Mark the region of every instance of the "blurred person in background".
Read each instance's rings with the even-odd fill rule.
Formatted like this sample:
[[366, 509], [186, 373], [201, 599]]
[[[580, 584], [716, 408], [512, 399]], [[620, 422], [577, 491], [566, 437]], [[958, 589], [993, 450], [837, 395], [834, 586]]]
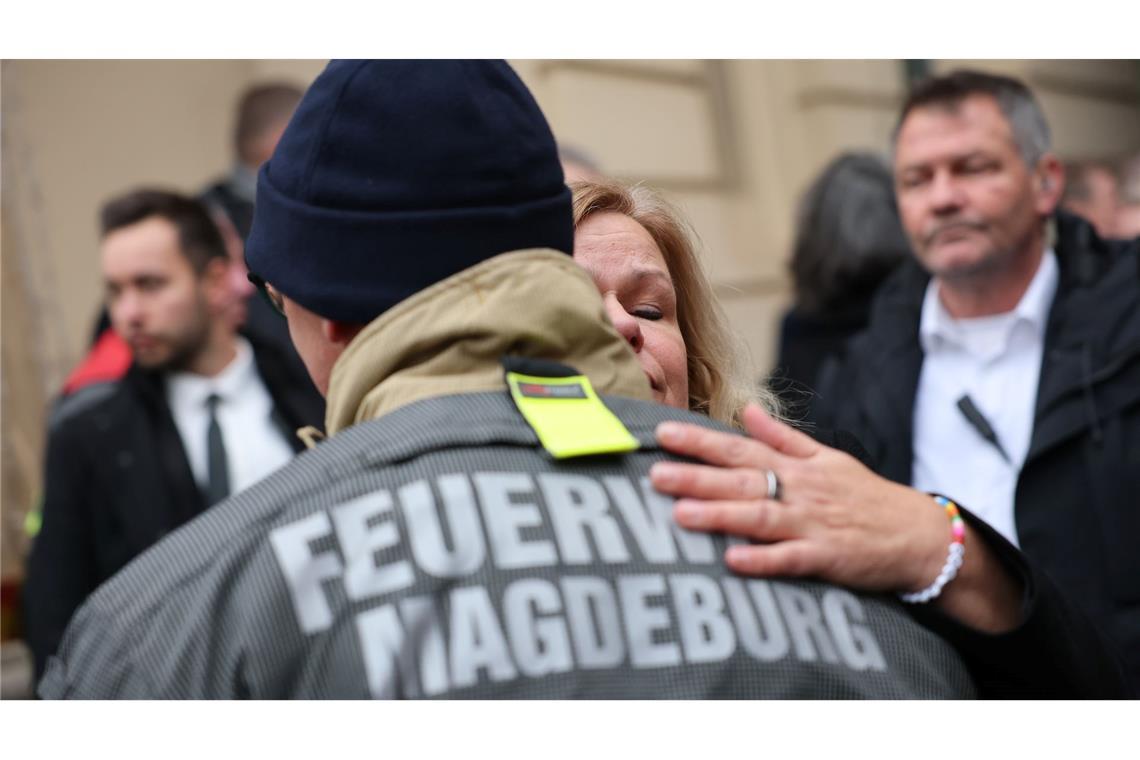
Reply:
[[[231, 262], [227, 283], [231, 297], [229, 311], [235, 327], [241, 327], [264, 342], [273, 344], [286, 359], [289, 371], [288, 378], [298, 391], [309, 394], [316, 403], [322, 403], [290, 341], [284, 322], [262, 298], [256, 297], [247, 277], [244, 260], [244, 240], [248, 235], [252, 219], [257, 169], [270, 157], [302, 94], [299, 88], [285, 82], [253, 85], [243, 93], [237, 108], [233, 139], [235, 158], [230, 174], [214, 182], [202, 191], [200, 198], [208, 207], [221, 235]], [[82, 407], [103, 397], [113, 384], [125, 374], [133, 359], [129, 347], [113, 329], [107, 309], [103, 308], [96, 320], [90, 348], [66, 379], [52, 411], [54, 416], [68, 408]]]
[[604, 176], [597, 161], [587, 151], [572, 144], [560, 143], [558, 147], [558, 156], [563, 170], [565, 181], [568, 185], [578, 181], [588, 181], [603, 180]]
[[102, 208], [101, 263], [110, 322], [129, 348], [133, 360], [128, 371], [99, 395], [58, 408], [48, 433], [42, 523], [28, 561], [25, 595], [27, 637], [39, 675], [56, 649], [70, 617], [91, 592], [154, 542], [229, 494], [252, 485], [291, 459], [304, 446], [294, 433], [298, 427], [322, 424], [323, 404], [292, 381], [288, 361], [274, 345], [237, 332], [233, 317], [232, 263], [214, 221], [202, 203], [171, 192], [142, 189], [111, 200]]
[[894, 174], [900, 215], [916, 256], [888, 279], [876, 298], [869, 329], [849, 342], [842, 357], [823, 368], [816, 407], [819, 424], [851, 431], [867, 449], [876, 472], [924, 491], [952, 494], [1039, 564], [1073, 602], [1114, 641], [1127, 660], [1133, 685], [1140, 685], [1140, 515], [1135, 503], [1140, 484], [1140, 254], [1136, 242], [1104, 241], [1084, 219], [1057, 210], [1063, 188], [1063, 168], [1050, 149], [1050, 129], [1031, 91], [1013, 78], [960, 70], [917, 85], [904, 104], [894, 136]]
[[251, 227], [255, 200], [257, 171], [264, 162], [270, 158], [302, 95], [302, 89], [288, 83], [264, 83], [252, 86], [243, 93], [238, 104], [233, 138], [234, 161], [229, 175], [215, 181], [202, 191], [200, 200], [223, 210], [243, 242], [248, 235]]
[[[673, 509], [677, 523], [691, 530], [733, 534], [759, 544], [731, 547], [724, 556], [729, 567], [742, 575], [816, 577], [852, 588], [924, 597], [910, 608], [918, 621], [944, 636], [963, 654], [983, 697], [1080, 696], [1116, 697], [1126, 693], [1122, 672], [1098, 633], [1075, 612], [1046, 577], [1003, 537], [963, 508], [965, 558], [959, 574], [946, 583], [942, 576], [951, 529], [930, 495], [881, 479], [867, 468], [866, 452], [849, 433], [812, 429], [813, 440], [778, 421], [779, 401], [762, 385], [750, 385], [753, 375], [698, 260], [690, 228], [679, 213], [648, 187], [609, 181], [572, 183], [575, 230], [574, 259], [595, 281], [612, 324], [633, 349], [657, 402], [702, 413], [753, 435], [754, 441], [685, 424], [661, 426], [657, 437], [666, 449], [716, 466], [658, 463], [650, 470], [651, 483], [661, 491], [681, 498]], [[922, 594], [934, 582], [936, 593]]]
[[1117, 211], [1116, 230], [1119, 237], [1127, 239], [1140, 237], [1140, 153], [1127, 159], [1121, 164], [1119, 172], [1119, 181], [1120, 203]]
[[847, 340], [868, 326], [872, 297], [881, 283], [902, 262], [910, 259], [910, 249], [895, 203], [893, 178], [888, 165], [871, 153], [845, 153], [833, 160], [817, 177], [800, 202], [791, 266], [794, 285], [794, 304], [782, 320], [777, 363], [772, 382], [792, 418], [811, 419], [813, 389], [824, 360], [838, 353]]
[[1111, 166], [1107, 163], [1090, 161], [1071, 161], [1065, 163], [1064, 191], [1061, 202], [1061, 207], [1083, 218], [1092, 224], [1101, 238], [1119, 237], [1116, 233], [1116, 229], [1119, 201], [1117, 180]]
[[198, 197], [210, 207], [226, 242], [234, 265], [231, 275], [231, 287], [242, 298], [237, 305], [239, 324], [267, 341], [272, 342], [288, 357], [298, 386], [309, 388], [309, 380], [290, 340], [284, 323], [262, 298], [255, 297], [247, 276], [244, 260], [244, 243], [251, 229], [256, 191], [257, 171], [271, 156], [302, 96], [304, 90], [288, 82], [266, 82], [252, 85], [242, 93], [236, 109], [233, 136], [234, 158], [230, 173], [207, 186]]

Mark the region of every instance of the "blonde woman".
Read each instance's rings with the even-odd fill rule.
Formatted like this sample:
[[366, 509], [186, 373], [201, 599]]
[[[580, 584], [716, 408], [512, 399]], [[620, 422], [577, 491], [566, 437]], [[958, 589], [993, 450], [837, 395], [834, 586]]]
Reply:
[[[656, 489], [678, 497], [673, 517], [687, 529], [731, 534], [751, 540], [728, 548], [724, 562], [743, 575], [815, 577], [861, 590], [896, 593], [911, 601], [918, 620], [953, 643], [968, 664], [983, 697], [1069, 696], [1118, 697], [1126, 693], [1121, 670], [1098, 633], [1065, 602], [1049, 581], [1006, 540], [968, 512], [944, 511], [930, 496], [878, 476], [861, 463], [863, 449], [853, 437], [815, 430], [814, 439], [778, 420], [778, 404], [769, 390], [756, 384], [698, 261], [689, 229], [678, 213], [647, 188], [608, 181], [574, 182], [575, 260], [594, 278], [611, 321], [635, 351], [658, 402], [703, 413], [749, 434], [750, 438], [683, 423], [663, 423], [657, 435], [665, 449], [706, 463], [658, 462], [650, 472]], [[966, 547], [952, 573], [947, 570], [960, 547]]]
[[602, 180], [574, 183], [575, 260], [592, 274], [602, 292], [611, 321], [626, 335], [642, 363], [659, 402], [700, 412], [726, 424], [742, 429], [740, 414], [748, 401], [758, 402], [769, 413], [778, 416], [778, 403], [773, 393], [759, 383], [740, 339], [732, 332], [698, 260], [692, 231], [678, 212], [647, 187]]

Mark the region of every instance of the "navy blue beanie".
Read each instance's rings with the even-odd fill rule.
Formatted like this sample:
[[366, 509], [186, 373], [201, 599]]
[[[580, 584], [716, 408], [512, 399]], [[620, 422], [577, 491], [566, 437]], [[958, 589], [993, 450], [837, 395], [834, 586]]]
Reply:
[[552, 248], [572, 255], [573, 235], [570, 191], [565, 185], [553, 136], [536, 102], [513, 70], [503, 61], [332, 61], [306, 92], [271, 158], [259, 171], [253, 226], [245, 248], [249, 270], [307, 309], [329, 319], [363, 324], [420, 290], [497, 254], [529, 248]]

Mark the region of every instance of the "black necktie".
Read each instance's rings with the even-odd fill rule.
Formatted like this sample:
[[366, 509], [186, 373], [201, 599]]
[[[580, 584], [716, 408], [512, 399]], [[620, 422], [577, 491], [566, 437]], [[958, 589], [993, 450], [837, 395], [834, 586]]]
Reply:
[[209, 416], [207, 441], [208, 480], [206, 490], [206, 500], [208, 505], [213, 505], [227, 497], [230, 491], [226, 451], [221, 430], [216, 414], [217, 405], [222, 400], [217, 394], [210, 394], [206, 400]]

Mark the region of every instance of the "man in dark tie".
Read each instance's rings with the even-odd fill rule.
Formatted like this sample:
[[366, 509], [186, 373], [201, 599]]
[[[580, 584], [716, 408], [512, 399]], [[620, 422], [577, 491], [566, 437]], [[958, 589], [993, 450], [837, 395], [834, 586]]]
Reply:
[[80, 405], [71, 405], [53, 420], [47, 450], [43, 523], [29, 559], [26, 595], [28, 638], [40, 674], [74, 611], [95, 588], [158, 539], [232, 493], [252, 485], [287, 462], [303, 445], [293, 433], [298, 427], [321, 424], [321, 399], [289, 381], [288, 360], [275, 346], [238, 332], [230, 315], [234, 294], [227, 281], [232, 263], [208, 211], [200, 202], [166, 191], [138, 190], [108, 202], [102, 212], [101, 263], [111, 324], [130, 347], [133, 363], [125, 377]]

